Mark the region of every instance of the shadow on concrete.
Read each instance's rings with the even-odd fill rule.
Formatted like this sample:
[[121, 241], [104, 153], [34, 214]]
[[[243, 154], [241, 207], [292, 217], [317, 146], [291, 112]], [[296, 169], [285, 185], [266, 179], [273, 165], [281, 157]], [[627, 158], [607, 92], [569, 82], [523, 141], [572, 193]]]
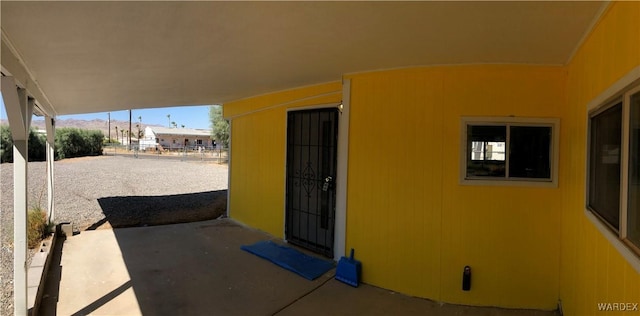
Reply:
[[556, 311], [513, 310], [487, 307], [472, 307], [443, 304], [423, 299], [414, 298], [364, 284], [356, 289], [333, 279], [334, 269], [312, 282], [242, 250], [240, 246], [263, 240], [278, 241], [276, 237], [240, 225], [229, 219], [207, 221], [170, 225], [85, 231], [66, 240], [61, 265], [64, 269], [59, 282], [59, 299], [54, 307], [54, 312], [42, 313], [49, 315], [66, 315], [276, 315], [438, 315], [443, 316], [462, 315], [509, 316], [558, 316]]
[[139, 227], [183, 223], [215, 219], [226, 213], [226, 206], [227, 190], [212, 191], [184, 194], [156, 196], [124, 196], [99, 198], [98, 201], [105, 218], [91, 225], [87, 230], [94, 230], [108, 223], [112, 228]]
[[331, 273], [315, 281], [310, 281], [241, 250], [240, 246], [273, 237], [260, 232], [244, 228], [229, 220], [219, 220], [196, 223], [149, 228], [119, 229], [114, 230], [125, 263], [133, 285], [140, 310], [143, 315], [271, 315], [306, 293], [321, 285], [323, 280], [332, 277]]
[[99, 299], [90, 304], [78, 311], [72, 314], [72, 316], [77, 316], [88, 315], [92, 313], [98, 309], [114, 299], [123, 293], [128, 289], [131, 288], [131, 282], [127, 281], [119, 287], [108, 293]]
[[272, 315], [333, 278], [333, 270], [314, 281], [309, 281], [291, 272], [239, 249], [241, 245], [274, 238], [261, 232], [245, 228], [227, 219], [170, 225], [85, 231], [71, 238], [66, 242], [62, 262], [66, 274], [62, 273], [60, 299], [57, 308], [58, 315], [84, 315], [89, 314], [132, 315]]

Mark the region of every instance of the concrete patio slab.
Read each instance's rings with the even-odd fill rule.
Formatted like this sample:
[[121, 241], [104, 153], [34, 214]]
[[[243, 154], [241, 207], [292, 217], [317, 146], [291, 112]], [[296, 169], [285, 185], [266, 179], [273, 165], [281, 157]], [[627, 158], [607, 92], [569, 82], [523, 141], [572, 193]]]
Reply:
[[42, 304], [42, 313], [46, 315], [136, 315], [268, 315], [276, 312], [315, 288], [333, 276], [332, 271], [312, 282], [239, 249], [241, 245], [273, 238], [266, 234], [239, 226], [228, 219], [192, 223], [138, 228], [110, 229], [85, 231], [64, 241], [60, 263], [59, 293], [55, 294], [55, 285]]
[[58, 244], [47, 282], [40, 311], [42, 315], [303, 315], [355, 315], [366, 314], [389, 315], [508, 315], [531, 316], [556, 315], [552, 312], [527, 311], [443, 305], [428, 300], [413, 298], [364, 284], [357, 289], [334, 280], [335, 268], [312, 282], [240, 249], [242, 245], [275, 238], [264, 233], [241, 226], [227, 219], [209, 221], [161, 226], [85, 231]]
[[316, 290], [287, 307], [277, 314], [278, 316], [311, 315], [418, 315], [441, 316], [466, 315], [481, 316], [546, 316], [559, 315], [559, 313], [546, 311], [505, 309], [492, 307], [478, 307], [447, 304], [441, 304], [430, 300], [411, 297], [365, 284], [361, 284], [357, 289], [333, 279]]

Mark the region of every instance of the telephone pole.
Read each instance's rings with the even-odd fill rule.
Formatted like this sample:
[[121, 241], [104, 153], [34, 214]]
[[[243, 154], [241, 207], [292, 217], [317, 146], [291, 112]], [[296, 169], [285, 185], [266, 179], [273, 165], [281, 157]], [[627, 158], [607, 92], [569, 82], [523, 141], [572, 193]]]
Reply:
[[111, 143], [110, 132], [110, 111], [108, 114], [108, 141], [109, 145]]
[[131, 129], [132, 115], [132, 111], [130, 108], [129, 113], [129, 124], [128, 141], [128, 150], [131, 150]]

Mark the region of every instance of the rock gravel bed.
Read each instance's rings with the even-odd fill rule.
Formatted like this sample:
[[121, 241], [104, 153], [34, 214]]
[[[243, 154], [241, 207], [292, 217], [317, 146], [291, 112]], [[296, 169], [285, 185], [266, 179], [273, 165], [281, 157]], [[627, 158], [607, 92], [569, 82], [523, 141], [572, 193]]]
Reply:
[[[55, 222], [72, 222], [77, 230], [154, 225], [212, 219], [223, 214], [226, 204], [226, 194], [228, 173], [227, 166], [214, 163], [197, 161], [191, 162], [169, 159], [137, 159], [119, 156], [69, 159], [55, 162]], [[13, 315], [13, 164], [0, 164], [0, 240], [2, 244], [0, 256], [0, 287], [2, 291], [0, 299], [0, 315]], [[46, 162], [30, 162], [28, 175], [29, 189], [28, 206], [33, 207], [38, 205], [47, 210]]]

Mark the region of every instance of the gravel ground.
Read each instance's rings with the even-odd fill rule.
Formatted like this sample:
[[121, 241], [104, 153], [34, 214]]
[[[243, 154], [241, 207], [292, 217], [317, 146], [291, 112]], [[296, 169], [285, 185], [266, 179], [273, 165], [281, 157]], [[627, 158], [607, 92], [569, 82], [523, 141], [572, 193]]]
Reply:
[[[212, 219], [222, 215], [226, 207], [227, 166], [214, 163], [197, 161], [191, 162], [166, 159], [136, 159], [120, 156], [109, 156], [68, 159], [55, 162], [55, 223], [72, 222], [78, 230], [154, 225]], [[0, 287], [2, 291], [0, 299], [0, 315], [13, 315], [13, 164], [0, 164], [0, 238], [2, 245], [0, 256]], [[47, 209], [46, 162], [30, 162], [28, 171], [29, 195], [29, 207], [38, 206]]]

